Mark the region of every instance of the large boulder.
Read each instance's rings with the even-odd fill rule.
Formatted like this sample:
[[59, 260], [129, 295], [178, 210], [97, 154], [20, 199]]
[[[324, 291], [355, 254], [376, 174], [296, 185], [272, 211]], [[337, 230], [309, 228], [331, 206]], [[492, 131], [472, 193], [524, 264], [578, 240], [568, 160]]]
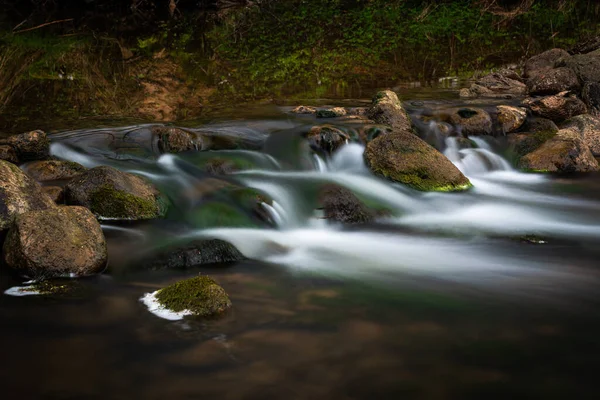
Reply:
[[600, 116], [600, 82], [596, 82], [594, 83], [586, 83], [583, 88], [582, 93], [582, 98], [584, 102], [587, 106], [590, 113], [595, 115]]
[[465, 190], [471, 186], [469, 181], [447, 158], [434, 148], [412, 133], [397, 131], [390, 134], [379, 136], [368, 144], [365, 153], [365, 162], [375, 174], [407, 185], [415, 189], [423, 191], [452, 191]]
[[549, 119], [557, 123], [562, 122], [577, 115], [584, 114], [588, 111], [584, 103], [574, 95], [568, 92], [562, 92], [556, 95], [539, 98], [528, 98], [523, 103], [524, 106], [530, 109], [533, 115]]
[[553, 137], [544, 143], [534, 151], [522, 157], [519, 162], [519, 167], [524, 170], [539, 172], [585, 172], [598, 171], [600, 167], [587, 145], [583, 141], [580, 134], [577, 130], [571, 128], [561, 130]]
[[551, 49], [528, 59], [525, 63], [523, 72], [526, 79], [530, 79], [549, 70], [554, 69], [559, 61], [569, 58], [570, 56], [568, 52], [562, 49]]
[[10, 162], [14, 164], [18, 164], [19, 162], [18, 156], [14, 148], [10, 145], [5, 144], [7, 145], [0, 145], [0, 160], [2, 160]]
[[453, 108], [441, 114], [441, 118], [447, 122], [455, 126], [457, 131], [466, 136], [471, 135], [487, 135], [492, 134], [493, 126], [491, 116], [486, 111], [479, 108], [469, 107], [464, 107], [460, 108]]
[[27, 174], [39, 182], [44, 182], [62, 180], [68, 180], [77, 176], [86, 171], [85, 167], [75, 162], [67, 161], [49, 160], [51, 161], [35, 161], [27, 164], [23, 168]]
[[460, 95], [462, 97], [476, 97], [509, 98], [513, 96], [522, 96], [526, 94], [527, 89], [525, 84], [521, 81], [519, 76], [514, 71], [508, 70], [502, 70], [502, 71], [491, 73], [475, 81], [470, 87], [471, 88], [461, 90]]
[[350, 190], [334, 184], [330, 184], [325, 186], [320, 192], [319, 201], [324, 212], [324, 218], [329, 221], [350, 224], [368, 223], [372, 221], [377, 217], [386, 214], [381, 210], [374, 210], [368, 207]]
[[42, 190], [39, 184], [30, 178], [15, 165], [5, 161], [0, 160], [0, 233], [8, 228], [17, 215], [30, 211], [51, 209], [55, 207], [54, 203]]
[[5, 140], [6, 143], [0, 143], [1, 144], [8, 144], [14, 148], [20, 161], [22, 162], [47, 159], [50, 154], [50, 141], [45, 132], [38, 130], [12, 136]]
[[306, 136], [311, 147], [316, 150], [331, 154], [344, 145], [351, 139], [345, 132], [338, 128], [330, 125], [322, 125], [320, 126], [313, 126]]
[[528, 80], [527, 85], [528, 91], [530, 95], [550, 95], [559, 93], [565, 91], [573, 91], [578, 92], [582, 89], [577, 74], [570, 68], [562, 67], [560, 68], [550, 69], [535, 75]]
[[570, 54], [585, 54], [600, 49], [600, 35], [598, 35], [585, 41], [581, 42], [577, 44], [571, 49], [569, 51]]
[[600, 156], [600, 118], [588, 114], [585, 114], [574, 117], [564, 123], [563, 128], [572, 128], [579, 132], [583, 141], [589, 148], [592, 153], [596, 156]]
[[525, 108], [501, 105], [497, 107], [497, 118], [500, 125], [503, 133], [510, 133], [515, 131], [522, 127], [525, 122], [527, 117], [527, 112]]
[[367, 111], [367, 117], [376, 123], [390, 126], [394, 131], [412, 132], [412, 123], [408, 114], [402, 105], [396, 93], [390, 90], [385, 90], [377, 93], [373, 100], [372, 104]]
[[551, 120], [546, 118], [536, 117], [528, 117], [524, 123], [521, 127], [520, 131], [529, 133], [546, 132], [557, 133], [559, 130], [558, 126]]
[[99, 273], [105, 268], [107, 261], [107, 249], [105, 239], [99, 223], [88, 209], [81, 207], [56, 207], [48, 210], [38, 211], [31, 211], [17, 216], [9, 231], [4, 246], [4, 257], [6, 264], [25, 276], [35, 279], [42, 279], [65, 276], [83, 276]]
[[88, 207], [98, 219], [131, 220], [142, 220], [163, 217], [166, 211], [166, 201], [155, 187], [142, 178], [132, 174], [121, 172], [111, 167], [103, 166], [88, 170], [72, 180], [65, 188], [65, 199], [67, 204]]
[[558, 65], [566, 67], [574, 71], [582, 84], [591, 83], [596, 83], [600, 82], [600, 50], [597, 50], [590, 53], [566, 57], [559, 62]]
[[202, 265], [228, 263], [244, 260], [245, 258], [236, 247], [225, 241], [215, 239], [213, 240], [199, 240], [193, 241], [181, 246], [171, 249], [162, 250], [150, 257], [146, 258], [139, 264], [146, 269], [185, 269], [195, 267]]
[[509, 145], [516, 158], [517, 162], [522, 157], [533, 152], [549, 140], [555, 137], [558, 129], [555, 131], [550, 131], [550, 130], [531, 133], [514, 133], [507, 135]]

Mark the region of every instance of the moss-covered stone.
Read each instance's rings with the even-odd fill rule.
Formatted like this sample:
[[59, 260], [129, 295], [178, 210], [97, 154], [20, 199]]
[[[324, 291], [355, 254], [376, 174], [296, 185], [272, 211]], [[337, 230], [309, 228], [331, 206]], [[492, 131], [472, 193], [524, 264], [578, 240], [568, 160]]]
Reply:
[[109, 185], [105, 185], [92, 192], [90, 196], [91, 202], [91, 210], [96, 214], [100, 216], [109, 216], [109, 218], [126, 219], [149, 219], [154, 218], [157, 214], [157, 207], [156, 203], [150, 200], [139, 197], [123, 191], [117, 190], [113, 187]]
[[507, 137], [512, 150], [516, 156], [517, 163], [523, 156], [536, 150], [547, 141], [553, 138], [557, 132], [551, 131], [543, 131], [532, 133], [511, 134]]
[[413, 132], [411, 120], [395, 92], [388, 90], [378, 92], [374, 97], [371, 106], [367, 111], [366, 115], [372, 120], [379, 124], [389, 125], [394, 131], [400, 131]]
[[75, 162], [54, 160], [47, 161], [35, 161], [27, 164], [24, 168], [26, 173], [39, 182], [44, 182], [60, 180], [66, 180], [71, 179], [86, 171], [85, 167]]
[[198, 276], [193, 278], [178, 282], [158, 291], [156, 298], [163, 307], [175, 312], [190, 311], [196, 316], [206, 317], [221, 314], [230, 308], [232, 304], [225, 290], [220, 286], [213, 279], [206, 276]]

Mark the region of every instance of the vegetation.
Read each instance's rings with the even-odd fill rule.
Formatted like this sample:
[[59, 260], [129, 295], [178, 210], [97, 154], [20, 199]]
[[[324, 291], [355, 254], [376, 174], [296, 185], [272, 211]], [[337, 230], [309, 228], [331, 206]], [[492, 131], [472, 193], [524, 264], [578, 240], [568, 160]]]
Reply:
[[195, 315], [205, 317], [220, 314], [230, 308], [232, 304], [226, 292], [211, 278], [204, 276], [198, 276], [193, 278], [178, 282], [161, 290], [155, 295], [160, 304], [171, 311], [178, 312], [189, 310]]

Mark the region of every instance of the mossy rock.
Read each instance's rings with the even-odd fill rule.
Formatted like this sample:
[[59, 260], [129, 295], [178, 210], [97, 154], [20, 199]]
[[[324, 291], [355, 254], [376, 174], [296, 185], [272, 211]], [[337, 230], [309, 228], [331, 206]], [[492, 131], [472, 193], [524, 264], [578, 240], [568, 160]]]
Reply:
[[395, 131], [408, 131], [413, 132], [411, 119], [401, 103], [396, 93], [390, 90], [385, 90], [377, 93], [373, 99], [372, 104], [367, 111], [366, 115], [371, 120], [375, 121], [376, 123], [390, 126]]
[[223, 313], [233, 306], [225, 290], [220, 286], [213, 279], [206, 276], [198, 276], [193, 278], [181, 281], [167, 287], [158, 291], [156, 295], [157, 301], [164, 307], [174, 312], [190, 311], [193, 315], [201, 317], [206, 317], [218, 315]]
[[342, 107], [335, 107], [333, 108], [327, 109], [323, 109], [316, 111], [316, 117], [319, 118], [332, 118], [341, 117], [347, 115], [347, 111]]
[[472, 186], [470, 182], [458, 169], [455, 165], [437, 150], [412, 133], [396, 132], [391, 134], [380, 136], [368, 144], [365, 153], [365, 162], [375, 174], [396, 182], [402, 183], [421, 191], [459, 191], [468, 189]]
[[0, 145], [0, 160], [3, 160], [14, 164], [18, 164], [19, 162], [18, 156], [14, 148], [7, 144], [5, 145]]
[[548, 131], [541, 131], [533, 133], [527, 133], [511, 134], [507, 137], [512, 150], [516, 156], [517, 162], [524, 156], [527, 154], [535, 151], [547, 141], [553, 138], [556, 134], [556, 132], [550, 130]]
[[135, 175], [122, 172], [110, 167], [103, 166], [88, 170], [71, 181], [65, 188], [65, 200], [68, 205], [79, 205], [89, 208], [98, 219], [133, 220], [144, 220], [158, 218], [164, 216], [168, 207], [167, 201], [154, 186], [142, 178]]
[[258, 227], [257, 223], [252, 217], [252, 210], [245, 210], [242, 208], [226, 202], [210, 201], [199, 206], [192, 215], [189, 216], [189, 221], [199, 228], [234, 227]]
[[68, 180], [77, 176], [86, 171], [85, 167], [75, 162], [54, 160], [47, 161], [35, 161], [27, 164], [24, 169], [27, 174], [39, 182], [44, 182], [62, 180]]

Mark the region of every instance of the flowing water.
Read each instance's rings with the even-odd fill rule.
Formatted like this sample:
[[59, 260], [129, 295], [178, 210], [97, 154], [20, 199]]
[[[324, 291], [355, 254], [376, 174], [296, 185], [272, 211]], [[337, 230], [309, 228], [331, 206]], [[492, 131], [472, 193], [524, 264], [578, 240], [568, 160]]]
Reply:
[[[599, 290], [600, 224], [600, 181], [596, 175], [562, 177], [519, 173], [512, 168], [503, 138], [472, 138], [476, 148], [463, 148], [457, 139], [440, 136], [434, 125], [421, 124], [420, 133], [439, 148], [475, 185], [465, 193], [422, 193], [372, 176], [364, 164], [362, 144], [349, 143], [331, 157], [313, 152], [300, 135], [316, 123], [314, 117], [290, 115], [290, 107], [264, 107], [246, 116], [188, 125], [188, 130], [213, 137], [232, 137], [239, 149], [161, 155], [150, 125], [59, 132], [52, 135], [52, 155], [88, 166], [108, 165], [147, 177], [167, 195], [172, 205], [166, 220], [124, 224], [105, 222], [103, 227], [109, 243], [110, 266], [103, 276], [80, 280], [72, 297], [0, 297], [0, 342], [2, 391], [24, 398], [80, 399], [85, 398], [194, 399], [212, 395], [227, 399], [313, 399], [412, 398], [432, 399], [469, 398], [595, 398], [600, 336]], [[230, 295], [235, 308], [220, 319], [167, 321], [151, 314], [139, 300], [142, 295], [199, 272], [214, 276]], [[204, 238], [219, 238], [234, 244], [251, 261], [173, 271], [146, 271], [143, 261], [168, 245], [173, 246]], [[386, 216], [365, 226], [345, 226], [325, 221], [318, 202], [320, 189], [331, 184], [347, 187], [367, 204], [387, 209]], [[257, 190], [268, 199], [257, 214], [218, 190], [225, 182]], [[244, 169], [216, 180], [201, 167], [214, 157], [236, 161]], [[205, 218], [206, 194], [216, 192], [236, 220]], [[449, 100], [419, 99], [409, 111], [416, 117], [423, 107], [451, 106]], [[349, 120], [332, 122], [354, 137], [359, 125]], [[2, 291], [19, 283], [5, 272], [0, 278]]]

